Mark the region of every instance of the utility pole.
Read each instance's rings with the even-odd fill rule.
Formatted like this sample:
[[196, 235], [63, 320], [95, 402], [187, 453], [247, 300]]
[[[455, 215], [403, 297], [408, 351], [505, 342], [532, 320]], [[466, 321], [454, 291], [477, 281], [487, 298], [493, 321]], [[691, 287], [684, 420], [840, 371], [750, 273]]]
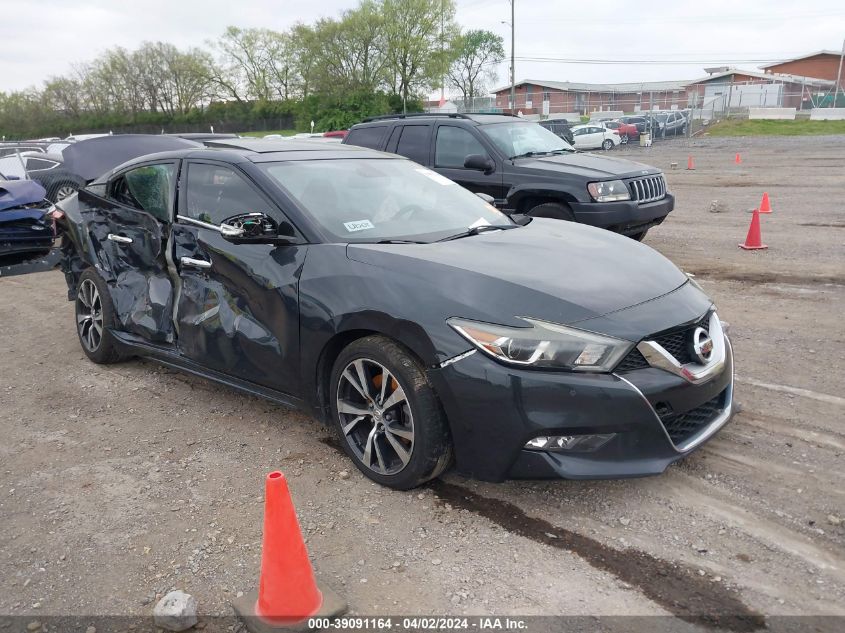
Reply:
[[516, 112], [515, 91], [515, 22], [515, 0], [510, 0], [512, 12], [511, 13], [511, 104], [512, 114]]
[[[445, 102], [445, 75], [446, 71], [445, 66], [445, 49], [444, 26], [444, 10], [445, 12], [444, 0], [441, 0], [440, 7], [440, 28], [441, 60], [442, 67], [441, 70], [441, 83], [440, 100], [438, 105], [441, 109]], [[466, 109], [466, 104], [464, 104], [464, 105]]]

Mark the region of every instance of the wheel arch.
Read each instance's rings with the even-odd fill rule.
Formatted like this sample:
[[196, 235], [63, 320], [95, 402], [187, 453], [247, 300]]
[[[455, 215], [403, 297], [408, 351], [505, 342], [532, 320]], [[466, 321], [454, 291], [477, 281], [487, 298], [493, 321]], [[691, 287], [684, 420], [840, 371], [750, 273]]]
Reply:
[[562, 189], [552, 189], [537, 187], [525, 188], [516, 190], [509, 195], [510, 206], [515, 209], [515, 213], [525, 213], [532, 208], [538, 205], [550, 202], [563, 203], [569, 206], [573, 203], [577, 203], [578, 199], [572, 192]]
[[434, 345], [420, 325], [380, 313], [369, 312], [363, 315], [356, 315], [344, 320], [343, 325], [334, 331], [322, 345], [311, 370], [306, 375], [312, 376], [313, 384], [308, 390], [312, 395], [312, 405], [319, 419], [324, 422], [330, 421], [329, 390], [332, 368], [341, 351], [355, 341], [368, 336], [385, 336], [403, 347], [418, 360], [424, 371], [438, 362]]

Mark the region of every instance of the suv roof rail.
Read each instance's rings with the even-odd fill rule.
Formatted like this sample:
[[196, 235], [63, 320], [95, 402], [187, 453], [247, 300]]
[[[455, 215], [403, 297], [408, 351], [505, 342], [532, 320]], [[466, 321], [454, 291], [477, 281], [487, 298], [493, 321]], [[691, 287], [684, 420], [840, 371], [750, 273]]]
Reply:
[[471, 119], [471, 115], [485, 115], [508, 116], [519, 118], [518, 116], [511, 113], [483, 112], [447, 113], [443, 112], [433, 113], [424, 113], [419, 113], [393, 114], [374, 116], [364, 118], [362, 122], [368, 122], [384, 120], [402, 119], [420, 117], [435, 117], [454, 118]]

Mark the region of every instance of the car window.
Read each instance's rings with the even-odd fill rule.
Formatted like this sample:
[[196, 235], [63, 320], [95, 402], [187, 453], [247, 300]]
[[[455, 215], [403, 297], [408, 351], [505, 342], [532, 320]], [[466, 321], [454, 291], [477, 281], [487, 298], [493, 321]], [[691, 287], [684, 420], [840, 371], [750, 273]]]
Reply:
[[536, 123], [525, 121], [514, 121], [516, 122], [499, 123], [483, 125], [478, 128], [488, 139], [508, 157], [517, 156], [529, 152], [572, 151], [568, 143], [552, 132]]
[[185, 216], [215, 225], [220, 224], [236, 215], [258, 212], [273, 216], [277, 215], [266, 201], [246, 179], [229, 167], [200, 163], [190, 163], [187, 168], [186, 189], [186, 203]]
[[508, 217], [467, 190], [437, 173], [407, 160], [397, 158], [381, 159], [359, 159], [295, 160], [258, 164], [317, 224], [337, 242], [376, 242], [382, 240], [408, 240], [431, 241], [461, 232], [472, 226], [512, 224]]
[[37, 158], [29, 158], [26, 160], [27, 170], [45, 170], [53, 168], [59, 164], [57, 162], [49, 160]]
[[344, 143], [373, 149], [380, 149], [380, 143], [388, 126], [366, 126], [368, 127], [352, 128], [346, 138]]
[[162, 222], [167, 222], [171, 220], [176, 165], [172, 163], [167, 164], [147, 165], [127, 171], [113, 180], [109, 188], [109, 197], [123, 205], [147, 212]]
[[396, 153], [406, 157], [416, 162], [424, 165], [428, 162], [429, 150], [429, 136], [431, 125], [405, 125], [400, 136]]
[[486, 156], [487, 152], [483, 146], [468, 130], [452, 126], [442, 126], [438, 127], [435, 149], [435, 165], [439, 167], [452, 167], [463, 168], [465, 159], [468, 155], [477, 154]]

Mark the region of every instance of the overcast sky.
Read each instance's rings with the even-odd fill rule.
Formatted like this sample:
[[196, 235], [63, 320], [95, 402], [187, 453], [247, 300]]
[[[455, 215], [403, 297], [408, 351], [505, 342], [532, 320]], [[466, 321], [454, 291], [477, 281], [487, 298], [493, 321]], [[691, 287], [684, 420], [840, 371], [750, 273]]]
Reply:
[[[755, 70], [765, 60], [786, 58], [823, 49], [840, 50], [845, 36], [845, 3], [841, 0], [812, 0], [803, 4], [790, 0], [729, 0], [641, 2], [605, 0], [596, 3], [553, 0], [516, 0], [516, 79], [598, 82], [615, 82], [688, 79], [703, 76], [703, 66], [728, 64]], [[143, 41], [168, 41], [180, 47], [199, 46], [219, 35], [227, 25], [284, 29], [297, 22], [310, 22], [321, 16], [332, 16], [357, 4], [357, 0], [0, 0], [0, 91], [22, 89], [68, 71], [74, 63], [87, 61], [111, 46], [136, 47]], [[501, 21], [510, 21], [510, 0], [458, 0], [458, 22], [464, 28], [484, 28], [504, 36], [506, 51], [510, 56], [510, 27]], [[642, 63], [583, 64], [571, 60], [634, 60]], [[501, 64], [497, 85], [509, 84], [508, 62]]]

